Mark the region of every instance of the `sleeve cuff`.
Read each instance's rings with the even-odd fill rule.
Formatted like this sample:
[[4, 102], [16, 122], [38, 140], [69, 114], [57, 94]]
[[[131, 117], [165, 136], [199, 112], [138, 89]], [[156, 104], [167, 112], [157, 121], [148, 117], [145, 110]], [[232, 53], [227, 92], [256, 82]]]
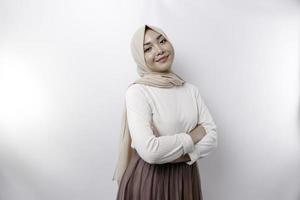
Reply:
[[184, 151], [184, 154], [189, 153], [194, 151], [195, 147], [194, 143], [190, 135], [186, 133], [182, 133], [178, 134], [178, 135], [182, 142]]
[[194, 151], [195, 152], [188, 153], [190, 157], [191, 160], [187, 162], [185, 162], [189, 165], [195, 164], [193, 163], [196, 162], [198, 160], [198, 156], [196, 152]]

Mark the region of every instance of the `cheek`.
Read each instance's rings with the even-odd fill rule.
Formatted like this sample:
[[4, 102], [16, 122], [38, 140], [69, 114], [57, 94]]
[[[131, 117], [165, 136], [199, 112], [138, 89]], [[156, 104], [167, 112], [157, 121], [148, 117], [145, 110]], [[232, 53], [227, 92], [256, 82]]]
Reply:
[[154, 60], [153, 61], [154, 57], [154, 56], [150, 54], [146, 54], [148, 55], [145, 55], [145, 59], [148, 64], [152, 64]]
[[168, 44], [167, 49], [171, 54], [174, 54], [174, 50], [172, 46], [170, 44], [169, 46]]

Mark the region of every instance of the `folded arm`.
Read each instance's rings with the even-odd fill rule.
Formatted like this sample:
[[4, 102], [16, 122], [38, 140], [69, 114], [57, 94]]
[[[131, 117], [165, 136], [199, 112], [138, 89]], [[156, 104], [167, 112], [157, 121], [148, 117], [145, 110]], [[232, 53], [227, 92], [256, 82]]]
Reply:
[[140, 89], [132, 85], [126, 92], [126, 99], [127, 117], [128, 125], [133, 144], [136, 150], [143, 160], [149, 163], [154, 164], [161, 164], [170, 162], [178, 158], [183, 155], [194, 151], [195, 147], [192, 139], [190, 135], [184, 132], [176, 133], [173, 135], [159, 136], [157, 137], [154, 133], [151, 127], [152, 123], [152, 111], [150, 106], [146, 97]]
[[201, 124], [205, 131], [206, 131], [206, 135], [197, 143], [195, 144], [195, 148], [193, 152], [189, 152], [188, 154], [190, 158], [190, 161], [185, 162], [190, 165], [191, 165], [199, 159], [205, 157], [211, 153], [217, 146], [217, 127], [211, 115], [209, 110], [199, 92], [198, 87], [196, 90], [196, 95], [198, 110], [198, 124]]

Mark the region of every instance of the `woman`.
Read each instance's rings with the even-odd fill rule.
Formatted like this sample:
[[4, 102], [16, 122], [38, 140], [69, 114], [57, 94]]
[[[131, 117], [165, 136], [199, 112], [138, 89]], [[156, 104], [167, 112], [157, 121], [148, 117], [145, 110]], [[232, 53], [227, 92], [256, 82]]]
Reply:
[[170, 69], [175, 55], [173, 47], [166, 35], [160, 28], [143, 24], [135, 33], [131, 41], [131, 49], [133, 57], [138, 66], [137, 71], [141, 78], [130, 84], [126, 92], [125, 102], [119, 152], [120, 151], [118, 163], [115, 171], [113, 180], [117, 180], [119, 185], [117, 199], [118, 200], [202, 200], [201, 182], [197, 164], [197, 160], [208, 155], [217, 145], [217, 137], [216, 126], [212, 117], [201, 96], [197, 87], [185, 81]]

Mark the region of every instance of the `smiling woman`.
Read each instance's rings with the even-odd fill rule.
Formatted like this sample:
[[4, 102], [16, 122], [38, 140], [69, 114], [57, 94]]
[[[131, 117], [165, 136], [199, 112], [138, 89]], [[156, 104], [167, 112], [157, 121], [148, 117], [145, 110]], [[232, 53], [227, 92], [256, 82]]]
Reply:
[[145, 60], [148, 66], [152, 71], [159, 72], [168, 72], [171, 67], [172, 64], [174, 59], [174, 49], [171, 43], [161, 34], [155, 31], [148, 27], [147, 27], [145, 32], [144, 45], [144, 54]]
[[128, 86], [125, 97], [125, 106], [122, 123], [118, 163], [115, 171], [113, 180], [117, 180], [119, 185], [117, 200], [136, 200], [140, 199], [147, 200], [162, 199], [202, 200], [202, 194], [200, 177], [198, 169], [197, 160], [210, 154], [217, 144], [217, 136], [215, 123], [199, 92], [197, 87], [187, 82], [171, 70], [172, 63], [174, 58], [174, 49], [164, 32], [157, 27], [144, 25], [136, 31], [131, 42], [132, 55], [137, 64], [138, 73], [141, 77]]

